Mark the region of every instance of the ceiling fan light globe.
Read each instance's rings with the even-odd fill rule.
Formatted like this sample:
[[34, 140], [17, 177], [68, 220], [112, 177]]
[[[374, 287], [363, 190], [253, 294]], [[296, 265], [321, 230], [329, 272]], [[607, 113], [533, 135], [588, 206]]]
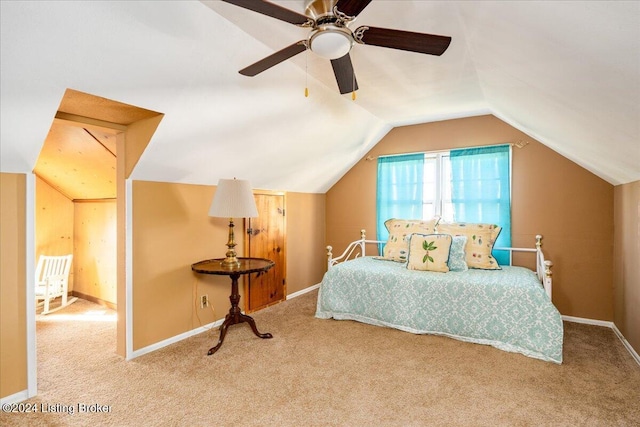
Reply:
[[351, 36], [343, 31], [326, 30], [322, 31], [319, 31], [311, 35], [309, 43], [311, 50], [316, 54], [327, 59], [338, 59], [349, 53], [353, 44], [353, 40]]

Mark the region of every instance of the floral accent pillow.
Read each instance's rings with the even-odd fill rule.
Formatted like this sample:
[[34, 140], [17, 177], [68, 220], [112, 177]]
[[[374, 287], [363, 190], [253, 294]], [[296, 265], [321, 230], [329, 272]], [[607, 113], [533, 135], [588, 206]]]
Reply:
[[389, 233], [388, 239], [383, 251], [383, 257], [389, 259], [397, 261], [406, 262], [408, 258], [409, 246], [409, 238], [413, 233], [428, 234], [435, 233], [435, 228], [439, 218], [435, 218], [427, 221], [421, 220], [404, 220], [391, 218], [384, 223]]
[[407, 266], [408, 270], [415, 270], [441, 272], [448, 272], [449, 268], [447, 263], [449, 258], [450, 249], [452, 241], [452, 236], [445, 234], [430, 234], [426, 235], [420, 234], [414, 234], [410, 236], [409, 255], [409, 260]]
[[452, 242], [449, 257], [448, 264], [450, 271], [456, 271], [460, 272], [469, 270], [465, 258], [465, 248], [467, 240], [467, 235], [462, 235], [460, 236], [452, 236]]
[[449, 234], [453, 236], [459, 236], [463, 235], [467, 237], [467, 241], [465, 245], [465, 260], [468, 268], [490, 270], [501, 269], [498, 263], [492, 255], [493, 247], [498, 236], [501, 231], [501, 227], [493, 224], [469, 223], [444, 223], [438, 225], [438, 232]]

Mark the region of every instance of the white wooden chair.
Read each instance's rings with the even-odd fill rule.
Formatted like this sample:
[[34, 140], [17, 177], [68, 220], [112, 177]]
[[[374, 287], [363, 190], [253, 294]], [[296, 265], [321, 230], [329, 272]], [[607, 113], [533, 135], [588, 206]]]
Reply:
[[61, 297], [61, 305], [58, 309], [72, 303], [77, 299], [68, 300], [68, 282], [73, 255], [55, 256], [47, 256], [43, 255], [39, 257], [36, 269], [35, 285], [35, 293], [37, 306], [44, 305], [44, 311], [40, 314], [47, 314], [53, 310], [49, 309], [51, 301], [58, 297]]

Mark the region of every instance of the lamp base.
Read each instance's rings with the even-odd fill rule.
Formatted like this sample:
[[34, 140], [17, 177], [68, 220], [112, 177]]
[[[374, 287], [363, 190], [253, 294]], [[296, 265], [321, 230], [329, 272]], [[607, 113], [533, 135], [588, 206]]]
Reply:
[[234, 233], [233, 229], [234, 227], [233, 218], [230, 218], [229, 223], [229, 232], [227, 245], [228, 249], [226, 253], [226, 257], [221, 263], [221, 267], [226, 269], [230, 269], [237, 268], [241, 265], [236, 255], [235, 248], [236, 244], [234, 238]]
[[229, 269], [237, 268], [241, 265], [234, 252], [234, 256], [228, 256], [220, 263], [222, 268]]

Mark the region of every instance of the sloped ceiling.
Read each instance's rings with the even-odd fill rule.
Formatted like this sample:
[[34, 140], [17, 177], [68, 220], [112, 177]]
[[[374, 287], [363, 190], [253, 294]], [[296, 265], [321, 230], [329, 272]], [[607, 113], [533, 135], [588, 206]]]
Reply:
[[[357, 44], [351, 53], [360, 89], [356, 100], [338, 93], [330, 63], [305, 52], [253, 78], [238, 75], [238, 70], [307, 36], [304, 29], [218, 1], [134, 2], [0, 2], [1, 58], [0, 169], [5, 172], [28, 172], [32, 171], [63, 95], [68, 88], [166, 114], [132, 174], [133, 179], [216, 185], [218, 178], [238, 177], [250, 180], [255, 188], [324, 193], [394, 126], [491, 113], [615, 185], [640, 180], [640, 2], [519, 2], [391, 1], [373, 0], [355, 23], [452, 36], [451, 46], [441, 58]], [[303, 13], [304, 0], [278, 1], [281, 6]], [[304, 98], [304, 87], [309, 86], [310, 97]]]
[[109, 134], [66, 124], [59, 121], [54, 121], [34, 168], [34, 173], [69, 199], [74, 201], [81, 200], [115, 199], [117, 195], [116, 184], [116, 145], [114, 135]]

